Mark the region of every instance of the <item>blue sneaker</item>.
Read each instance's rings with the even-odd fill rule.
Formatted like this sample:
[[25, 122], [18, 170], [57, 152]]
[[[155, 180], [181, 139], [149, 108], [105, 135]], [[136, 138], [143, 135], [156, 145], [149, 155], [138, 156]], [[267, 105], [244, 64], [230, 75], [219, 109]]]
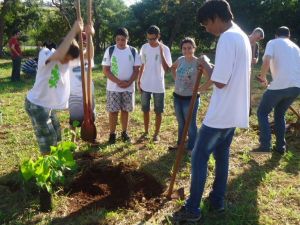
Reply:
[[174, 222], [196, 222], [200, 221], [201, 217], [201, 214], [197, 215], [198, 214], [194, 214], [186, 210], [185, 206], [182, 206], [179, 210], [174, 213], [173, 214], [173, 218]]

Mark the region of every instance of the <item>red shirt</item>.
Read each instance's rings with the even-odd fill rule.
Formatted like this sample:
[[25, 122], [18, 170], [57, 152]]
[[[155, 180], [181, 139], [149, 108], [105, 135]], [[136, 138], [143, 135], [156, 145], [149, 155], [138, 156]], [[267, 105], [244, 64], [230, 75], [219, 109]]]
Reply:
[[[12, 37], [9, 41], [9, 44], [10, 50], [13, 45], [14, 45], [15, 50], [17, 51], [20, 56], [22, 54], [19, 42], [16, 37]], [[11, 51], [11, 55], [14, 59], [15, 58], [19, 56], [12, 50]]]

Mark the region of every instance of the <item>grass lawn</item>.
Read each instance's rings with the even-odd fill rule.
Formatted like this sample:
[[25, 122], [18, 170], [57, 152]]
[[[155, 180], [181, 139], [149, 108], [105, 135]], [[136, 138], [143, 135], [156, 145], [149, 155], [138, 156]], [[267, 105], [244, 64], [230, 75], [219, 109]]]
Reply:
[[[29, 118], [24, 109], [24, 99], [28, 90], [33, 86], [34, 79], [22, 75], [22, 81], [17, 83], [10, 83], [11, 63], [9, 59], [0, 59], [0, 107], [3, 122], [0, 126], [0, 224], [155, 224], [172, 224], [168, 215], [181, 206], [184, 202], [180, 200], [175, 200], [164, 202], [160, 209], [150, 213], [139, 203], [133, 208], [120, 207], [112, 210], [103, 208], [92, 208], [81, 211], [71, 218], [69, 216], [69, 206], [72, 199], [59, 187], [54, 196], [54, 207], [52, 213], [40, 213], [38, 209], [38, 195], [28, 184], [24, 184], [20, 178], [19, 165], [25, 159], [31, 157], [35, 158], [39, 156], [37, 144]], [[257, 82], [253, 81], [252, 87], [253, 113], [250, 118], [250, 129], [237, 129], [232, 145], [230, 156], [230, 170], [226, 200], [226, 213], [220, 215], [208, 212], [205, 206], [202, 202], [204, 219], [200, 224], [213, 225], [240, 225], [244, 224], [253, 225], [259, 224], [266, 225], [300, 224], [300, 129], [290, 128], [287, 133], [288, 152], [283, 156], [275, 155], [250, 155], [250, 151], [258, 144], [258, 137], [257, 120], [255, 112], [263, 90]], [[140, 108], [140, 97], [136, 93], [136, 107], [134, 112], [130, 114], [130, 121], [129, 132], [133, 139], [133, 144], [125, 144], [120, 141], [111, 147], [105, 144], [108, 138], [108, 116], [105, 111], [105, 98], [106, 80], [99, 67], [97, 67], [93, 73], [95, 85], [97, 118], [96, 123], [100, 145], [95, 147], [78, 140], [77, 153], [90, 153], [97, 154], [97, 160], [112, 165], [123, 163], [133, 166], [137, 170], [150, 174], [166, 188], [168, 185], [172, 167], [176, 153], [168, 151], [168, 146], [175, 145], [177, 133], [177, 124], [174, 112], [172, 96], [173, 86], [171, 75], [167, 73], [166, 84], [166, 106], [161, 129], [161, 143], [155, 144], [151, 141], [138, 141], [143, 131], [143, 120]], [[184, 187], [186, 195], [189, 191], [191, 160], [186, 154], [176, 181], [176, 188]], [[199, 127], [206, 111], [211, 92], [201, 95], [201, 104], [198, 117]], [[68, 130], [68, 112], [64, 111], [59, 113], [65, 141], [70, 138]], [[209, 171], [204, 196], [207, 196], [212, 185], [214, 174], [214, 161], [212, 157], [209, 162]], [[289, 110], [286, 117], [287, 123], [295, 123], [298, 118]], [[300, 113], [300, 103], [299, 98], [292, 106]], [[153, 131], [154, 121], [152, 116], [152, 133]], [[258, 73], [258, 68], [255, 68], [254, 73]], [[117, 128], [120, 134], [120, 124]]]

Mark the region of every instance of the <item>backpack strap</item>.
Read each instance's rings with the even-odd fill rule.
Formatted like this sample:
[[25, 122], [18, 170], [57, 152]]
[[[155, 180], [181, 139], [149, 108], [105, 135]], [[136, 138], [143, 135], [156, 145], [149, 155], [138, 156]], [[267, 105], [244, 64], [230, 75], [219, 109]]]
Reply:
[[134, 61], [135, 61], [136, 51], [136, 49], [134, 47], [130, 46], [129, 47], [133, 56]]
[[[137, 50], [133, 47], [131, 46], [129, 46], [131, 52], [133, 56], [134, 62], [135, 60], [135, 58]], [[114, 50], [115, 48], [114, 44], [113, 46], [110, 46], [109, 49], [109, 56], [111, 59]]]
[[109, 49], [109, 56], [111, 59], [115, 46], [114, 45], [112, 46], [110, 46]]

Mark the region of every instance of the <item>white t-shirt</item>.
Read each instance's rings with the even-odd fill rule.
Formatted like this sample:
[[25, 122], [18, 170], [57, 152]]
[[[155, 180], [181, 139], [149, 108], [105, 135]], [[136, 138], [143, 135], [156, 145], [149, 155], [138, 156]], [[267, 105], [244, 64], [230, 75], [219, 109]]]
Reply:
[[284, 89], [292, 87], [300, 87], [300, 50], [298, 46], [287, 38], [277, 38], [268, 42], [265, 51], [264, 56], [271, 56], [270, 66], [272, 77], [272, 81], [268, 87], [268, 89], [273, 90]]
[[[149, 92], [160, 93], [164, 93], [165, 91], [165, 83], [164, 78], [165, 72], [163, 68], [162, 63], [160, 52], [160, 48], [159, 46], [155, 47], [151, 47], [149, 43], [145, 43], [142, 47], [140, 51], [141, 58], [142, 60], [142, 64], [144, 64], [144, 71], [141, 77], [140, 82], [140, 83], [142, 90]], [[167, 46], [163, 45], [163, 50], [165, 57], [165, 59], [169, 67], [172, 65], [172, 60], [170, 50]]]
[[[136, 49], [135, 60], [133, 59], [133, 55], [131, 51], [129, 46], [128, 46], [124, 49], [119, 49], [115, 44], [114, 49], [114, 50], [110, 59], [109, 52], [109, 48], [106, 49], [102, 62], [102, 66], [109, 66], [111, 67], [111, 71], [118, 79], [123, 81], [130, 80], [131, 77], [133, 72], [133, 67], [136, 66], [140, 66], [141, 62], [140, 58]], [[128, 91], [129, 92], [134, 92], [135, 90], [135, 82], [133, 82], [130, 86], [126, 88], [122, 88], [120, 87], [115, 83], [108, 79], [107, 80], [107, 90], [109, 91], [122, 92]]]
[[215, 67], [211, 79], [213, 81], [226, 84], [222, 89], [218, 88], [214, 85], [213, 91], [207, 113], [203, 122], [207, 126], [217, 128], [231, 128], [236, 127], [245, 128], [249, 126], [249, 111], [250, 89], [250, 79], [251, 57], [251, 47], [249, 39], [245, 33], [234, 23], [228, 30], [221, 34], [217, 45], [215, 61]]
[[58, 61], [50, 61], [46, 66], [45, 62], [55, 51], [54, 49], [50, 50], [44, 47], [39, 53], [38, 66], [36, 78], [33, 88], [29, 91], [27, 95], [27, 99], [34, 104], [47, 108], [54, 109], [64, 109], [68, 108], [68, 100], [70, 93], [70, 74], [69, 63], [62, 64]]
[[[81, 65], [80, 58], [75, 58], [77, 59], [72, 60], [69, 64], [71, 68], [70, 81], [70, 94], [74, 96], [82, 97], [83, 96], [82, 91], [82, 84], [81, 69]], [[88, 65], [86, 61], [85, 64], [85, 75], [87, 76]], [[94, 60], [91, 60], [91, 64], [93, 68], [94, 66]], [[92, 81], [92, 90], [94, 93], [94, 85]]]

